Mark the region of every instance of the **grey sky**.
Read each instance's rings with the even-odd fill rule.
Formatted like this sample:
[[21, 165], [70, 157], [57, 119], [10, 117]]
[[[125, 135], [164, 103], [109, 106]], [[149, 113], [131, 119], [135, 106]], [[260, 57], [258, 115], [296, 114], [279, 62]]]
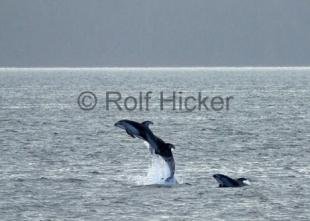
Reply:
[[310, 66], [310, 0], [162, 0], [0, 0], [0, 66], [300, 66]]

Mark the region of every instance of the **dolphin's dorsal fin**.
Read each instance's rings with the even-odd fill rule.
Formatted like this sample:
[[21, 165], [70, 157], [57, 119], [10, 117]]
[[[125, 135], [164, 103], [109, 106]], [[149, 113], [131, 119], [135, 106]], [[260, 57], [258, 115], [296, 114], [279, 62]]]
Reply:
[[145, 121], [141, 123], [143, 124], [143, 125], [147, 127], [149, 127], [150, 124], [153, 124], [153, 122], [149, 121]]

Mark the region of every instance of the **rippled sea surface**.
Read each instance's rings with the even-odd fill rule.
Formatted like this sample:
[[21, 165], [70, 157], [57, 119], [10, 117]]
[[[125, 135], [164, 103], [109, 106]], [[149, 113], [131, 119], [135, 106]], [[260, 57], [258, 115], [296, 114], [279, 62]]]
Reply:
[[[0, 220], [310, 220], [310, 70], [185, 70], [87, 70], [39, 70], [24, 69], [20, 70], [0, 70]], [[176, 177], [180, 184], [170, 187], [143, 184], [143, 180], [146, 176], [151, 162], [150, 154], [141, 140], [131, 138], [123, 131], [113, 126], [115, 122], [124, 118], [139, 121], [152, 120], [151, 130], [164, 140], [175, 145]], [[162, 112], [159, 107], [158, 97], [161, 91], [170, 98], [173, 91], [183, 92], [182, 96], [196, 96], [200, 90], [205, 96], [233, 96], [229, 111], [198, 111], [172, 110], [168, 104]], [[119, 91], [123, 97], [130, 96], [138, 97], [140, 92], [153, 91], [149, 110], [120, 111], [113, 107], [107, 112], [105, 101], [107, 91]], [[212, 176], [215, 172], [235, 177], [247, 177], [253, 185], [241, 188], [219, 188]], [[91, 91], [97, 95], [97, 106], [91, 111], [84, 111], [79, 108], [77, 98], [82, 91]]]

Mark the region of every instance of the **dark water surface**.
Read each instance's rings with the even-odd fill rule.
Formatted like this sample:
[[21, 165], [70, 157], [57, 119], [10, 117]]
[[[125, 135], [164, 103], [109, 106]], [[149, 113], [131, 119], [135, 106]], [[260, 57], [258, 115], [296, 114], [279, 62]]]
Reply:
[[[0, 220], [7, 220], [276, 220], [310, 220], [310, 71], [284, 70], [223, 71], [217, 70], [189, 70], [185, 71], [171, 70], [121, 70], [0, 70]], [[175, 145], [176, 176], [180, 184], [169, 188], [153, 185], [142, 185], [150, 164], [150, 155], [141, 140], [133, 139], [112, 125], [123, 118], [139, 121], [150, 120], [155, 123], [150, 128], [162, 139]], [[159, 110], [158, 96], [161, 90], [172, 97], [172, 91], [181, 91], [186, 95], [196, 95], [200, 91], [209, 96], [234, 96], [229, 111], [199, 111], [171, 110], [168, 105], [164, 111]], [[105, 110], [106, 91], [119, 91], [124, 96], [138, 96], [139, 92], [153, 91], [150, 111], [119, 111], [114, 107], [109, 111]], [[217, 188], [217, 182], [211, 177], [215, 173], [222, 173], [234, 177], [247, 177], [253, 185], [242, 188]], [[77, 104], [77, 98], [82, 91], [93, 91], [99, 100], [93, 111], [82, 111]]]

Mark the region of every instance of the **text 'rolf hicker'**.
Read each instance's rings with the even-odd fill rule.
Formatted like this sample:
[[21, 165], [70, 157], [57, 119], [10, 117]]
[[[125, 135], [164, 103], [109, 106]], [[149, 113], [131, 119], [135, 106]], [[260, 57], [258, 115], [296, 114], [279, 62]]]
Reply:
[[[234, 97], [232, 96], [206, 96], [201, 92], [197, 92], [192, 94], [181, 92], [183, 91], [163, 92], [155, 93], [151, 91], [143, 92], [139, 92], [134, 95], [129, 95], [126, 93], [122, 93], [118, 91], [106, 91], [105, 96], [103, 101], [105, 110], [132, 111], [150, 111], [156, 108], [161, 111], [165, 110], [180, 111], [185, 111], [189, 112], [196, 111], [228, 111]], [[78, 103], [81, 109], [86, 110], [92, 110], [96, 105], [98, 100], [96, 95], [92, 92], [86, 91], [82, 92], [78, 98]]]

